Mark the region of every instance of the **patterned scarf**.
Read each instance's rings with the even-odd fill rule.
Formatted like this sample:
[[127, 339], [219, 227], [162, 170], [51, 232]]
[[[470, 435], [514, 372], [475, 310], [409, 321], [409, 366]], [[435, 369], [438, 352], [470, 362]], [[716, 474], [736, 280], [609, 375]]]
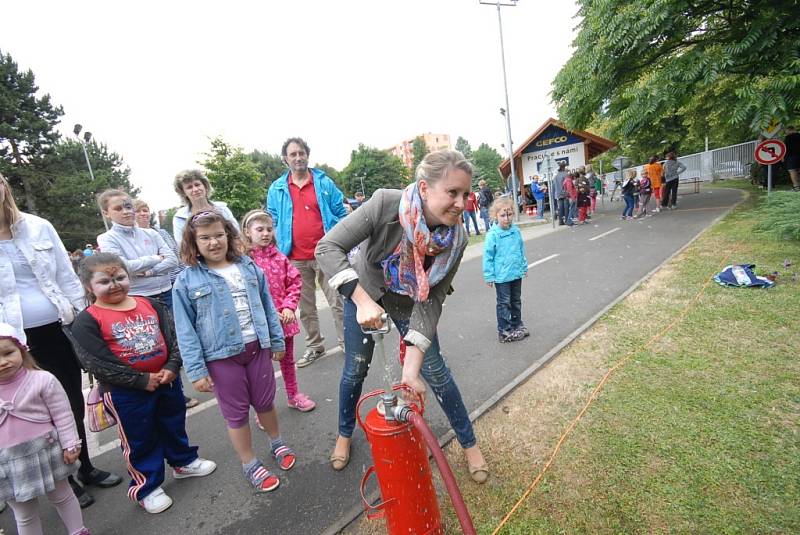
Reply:
[[[417, 302], [425, 301], [428, 297], [430, 287], [435, 285], [445, 277], [454, 267], [458, 254], [466, 240], [462, 227], [458, 224], [453, 227], [441, 226], [433, 231], [429, 230], [424, 218], [422, 203], [416, 181], [405, 188], [399, 206], [399, 219], [404, 231], [404, 236], [393, 253], [382, 262], [385, 281], [389, 290], [395, 293], [409, 296]], [[426, 255], [434, 256], [434, 260], [427, 272], [423, 269]]]

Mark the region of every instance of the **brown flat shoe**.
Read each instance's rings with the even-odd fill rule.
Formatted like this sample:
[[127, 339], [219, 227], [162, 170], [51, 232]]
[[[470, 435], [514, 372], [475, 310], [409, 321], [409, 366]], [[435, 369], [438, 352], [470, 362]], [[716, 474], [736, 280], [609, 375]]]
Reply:
[[469, 472], [471, 477], [474, 482], [478, 484], [482, 484], [488, 479], [489, 475], [489, 471], [488, 467], [485, 462], [483, 465], [477, 466], [468, 465]]
[[346, 455], [339, 455], [332, 453], [330, 457], [331, 467], [336, 471], [340, 471], [344, 469], [348, 465], [350, 458], [350, 452], [348, 451]]

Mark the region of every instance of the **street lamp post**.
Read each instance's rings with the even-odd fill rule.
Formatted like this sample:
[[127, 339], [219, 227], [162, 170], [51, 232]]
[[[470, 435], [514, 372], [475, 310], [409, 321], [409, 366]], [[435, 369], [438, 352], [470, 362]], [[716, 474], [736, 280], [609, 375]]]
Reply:
[[[88, 131], [84, 132], [83, 138], [79, 137], [82, 130], [82, 124], [74, 124], [73, 132], [81, 144], [92, 183], [96, 182], [95, 181], [86, 145], [92, 140], [92, 134]], [[103, 222], [105, 229], [109, 230], [108, 224], [101, 212], [101, 218]]]
[[479, 0], [479, 4], [496, 6], [498, 16], [500, 43], [501, 59], [505, 98], [505, 108], [501, 108], [501, 113], [505, 118], [509, 157], [511, 172], [513, 195], [515, 206], [515, 220], [519, 220], [519, 214], [518, 191], [519, 187], [514, 164], [513, 156], [514, 154], [511, 133], [509, 99], [508, 94], [506, 68], [505, 63], [503, 33], [501, 13], [501, 6], [513, 7], [516, 6], [517, 0], [507, 0], [504, 2], [497, 0], [493, 2], [488, 0]]
[[551, 154], [546, 154], [543, 163], [543, 168], [548, 180], [548, 196], [550, 208], [552, 225], [554, 229], [556, 226], [556, 215], [555, 202], [553, 190], [554, 176], [554, 172], [555, 165]]

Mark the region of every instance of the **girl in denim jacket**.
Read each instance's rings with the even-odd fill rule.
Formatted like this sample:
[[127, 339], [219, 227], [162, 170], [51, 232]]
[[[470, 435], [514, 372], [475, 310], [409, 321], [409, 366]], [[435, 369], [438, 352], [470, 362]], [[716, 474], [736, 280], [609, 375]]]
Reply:
[[513, 224], [514, 207], [513, 200], [506, 195], [495, 200], [490, 209], [492, 216], [497, 222], [490, 230], [484, 243], [483, 273], [486, 284], [495, 288], [497, 301], [496, 310], [499, 342], [504, 343], [522, 340], [530, 334], [522, 322], [521, 311], [521, 290], [522, 278], [527, 275], [528, 266], [521, 234], [518, 227]]
[[280, 361], [286, 352], [279, 315], [274, 306], [264, 274], [245, 253], [237, 228], [216, 211], [196, 213], [186, 224], [181, 245], [181, 257], [187, 268], [178, 276], [173, 291], [173, 303], [178, 340], [187, 375], [198, 392], [214, 392], [227, 426], [230, 440], [241, 461], [244, 475], [258, 492], [267, 492], [279, 487], [280, 480], [264, 467], [253, 451], [248, 409], [252, 406], [270, 438], [271, 453], [282, 470], [289, 470], [295, 465], [295, 454], [280, 437], [277, 415], [274, 407], [275, 379], [270, 359]]

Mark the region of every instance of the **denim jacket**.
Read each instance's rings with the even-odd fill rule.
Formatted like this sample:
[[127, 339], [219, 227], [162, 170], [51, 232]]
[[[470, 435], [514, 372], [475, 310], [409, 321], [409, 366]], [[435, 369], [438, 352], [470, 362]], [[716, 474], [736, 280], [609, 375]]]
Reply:
[[[84, 290], [73, 269], [67, 253], [56, 231], [50, 222], [37, 216], [22, 212], [18, 221], [11, 226], [12, 239], [25, 257], [38, 282], [41, 289], [58, 310], [59, 318], [63, 324], [69, 324], [74, 320], [76, 313], [86, 307]], [[21, 304], [20, 300], [25, 298], [18, 291], [11, 261], [4, 254], [0, 253], [0, 322], [7, 323], [15, 327], [24, 336]]]
[[[273, 182], [269, 188], [265, 205], [265, 209], [271, 214], [274, 224], [276, 242], [280, 251], [286, 256], [290, 255], [292, 248], [293, 205], [289, 189], [288, 180], [289, 170]], [[342, 193], [331, 178], [319, 169], [309, 168], [313, 180], [317, 201], [321, 214], [324, 232], [328, 232], [342, 219], [347, 215], [343, 202], [344, 198]]]
[[[208, 376], [206, 362], [227, 358], [241, 353], [245, 347], [233, 299], [224, 278], [210, 270], [202, 259], [197, 266], [190, 266], [180, 273], [173, 289], [173, 309], [179, 347], [188, 378], [193, 382]], [[273, 351], [285, 351], [284, 333], [263, 272], [248, 256], [241, 256], [234, 261], [244, 278], [254, 327], [261, 349], [269, 348]]]

